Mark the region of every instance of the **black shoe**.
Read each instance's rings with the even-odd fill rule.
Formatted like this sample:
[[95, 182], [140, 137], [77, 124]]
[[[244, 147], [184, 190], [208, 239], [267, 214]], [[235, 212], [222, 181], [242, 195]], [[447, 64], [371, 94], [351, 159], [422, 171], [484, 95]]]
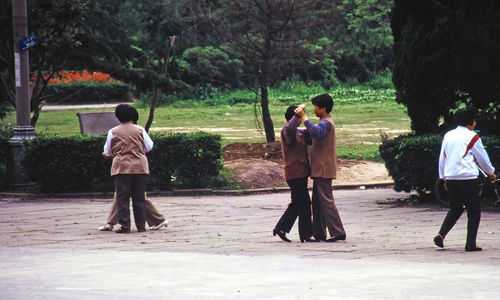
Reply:
[[482, 248], [476, 246], [474, 247], [467, 247], [466, 246], [465, 251], [470, 252], [482, 251]]
[[138, 232], [146, 232], [146, 229], [144, 228], [140, 228], [142, 229], [138, 229]]
[[435, 236], [433, 240], [436, 246], [440, 247], [441, 248], [445, 247], [444, 246], [442, 237], [440, 235], [436, 235], [438, 236]]
[[290, 240], [286, 237], [286, 233], [282, 230], [277, 230], [276, 228], [274, 229], [273, 230], [273, 236], [276, 236], [276, 233], [283, 241], [287, 242], [291, 242], [291, 240]]
[[320, 240], [312, 238], [300, 238], [300, 242], [302, 243], [307, 242], [320, 242]]
[[116, 233], [130, 233], [130, 229], [126, 229], [122, 227], [121, 227], [114, 232]]
[[326, 241], [326, 237], [320, 236], [322, 237], [316, 236], [314, 236], [314, 239], [318, 241]]
[[335, 242], [341, 240], [346, 240], [346, 235], [341, 235], [337, 236], [327, 239], [325, 242]]

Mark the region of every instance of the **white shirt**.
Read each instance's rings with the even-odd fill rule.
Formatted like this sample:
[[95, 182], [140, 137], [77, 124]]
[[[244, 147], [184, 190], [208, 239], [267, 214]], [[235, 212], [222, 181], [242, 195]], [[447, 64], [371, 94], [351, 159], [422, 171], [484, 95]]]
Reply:
[[[134, 125], [140, 127], [142, 130], [144, 143], [145, 147], [144, 146], [144, 151], [147, 152], [151, 151], [154, 145], [152, 140], [144, 128], [138, 125]], [[106, 142], [104, 146], [104, 154], [109, 157], [112, 157], [111, 145], [111, 141], [113, 137], [112, 129], [111, 128], [108, 132], [107, 138]]]
[[477, 178], [479, 174], [478, 165], [488, 174], [494, 173], [494, 168], [491, 163], [487, 153], [480, 138], [474, 131], [462, 126], [458, 126], [457, 128], [446, 133], [443, 139], [439, 160], [439, 178], [449, 180], [468, 180]]

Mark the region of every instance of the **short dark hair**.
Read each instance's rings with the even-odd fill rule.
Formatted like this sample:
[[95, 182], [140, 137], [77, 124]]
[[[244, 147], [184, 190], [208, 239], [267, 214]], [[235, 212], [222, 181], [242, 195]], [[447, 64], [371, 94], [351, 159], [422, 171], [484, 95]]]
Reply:
[[115, 111], [115, 115], [120, 122], [123, 123], [129, 122], [133, 120], [135, 115], [134, 112], [137, 113], [134, 107], [133, 107], [129, 104], [120, 104], [116, 107]]
[[137, 123], [139, 116], [137, 109], [136, 109], [133, 107], [132, 106], [133, 110], [133, 114], [132, 121], [135, 123], [133, 124], [137, 124]]
[[326, 112], [329, 113], [330, 113], [333, 107], [333, 100], [330, 95], [326, 94], [320, 94], [322, 95], [315, 96], [312, 100], [312, 104], [319, 107], [320, 108], [326, 108]]
[[458, 126], [463, 126], [472, 125], [476, 117], [476, 113], [475, 109], [471, 108], [466, 108], [468, 109], [460, 109], [456, 111], [455, 116], [455, 122], [456, 122]]
[[290, 121], [295, 114], [295, 109], [299, 106], [295, 105], [290, 105], [287, 109], [285, 113], [285, 117], [287, 121]]

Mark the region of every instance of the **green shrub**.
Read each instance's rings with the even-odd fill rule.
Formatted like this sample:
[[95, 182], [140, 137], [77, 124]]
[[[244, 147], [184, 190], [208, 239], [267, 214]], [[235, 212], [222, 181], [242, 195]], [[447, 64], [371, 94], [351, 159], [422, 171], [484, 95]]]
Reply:
[[221, 136], [200, 132], [187, 134], [155, 135], [151, 136], [155, 143], [154, 149], [148, 154], [151, 173], [150, 181], [153, 186], [160, 188], [167, 188], [172, 186], [197, 188], [202, 187], [210, 187], [220, 172], [222, 168]]
[[[106, 136], [93, 136], [77, 135], [68, 137], [56, 136], [40, 136], [30, 141], [24, 141], [24, 157], [23, 161], [26, 172], [32, 181], [36, 183], [41, 190], [47, 192], [113, 190], [110, 174], [111, 161], [103, 159], [101, 155]], [[222, 166], [220, 136], [199, 132], [188, 134], [156, 135], [151, 136], [155, 144], [153, 149], [148, 155], [150, 170], [149, 188], [194, 187], [218, 187], [227, 183], [227, 179], [221, 174]]]
[[11, 136], [11, 131], [4, 131], [0, 129], [0, 187], [6, 186], [7, 182], [7, 169], [6, 171], [7, 160], [9, 149], [9, 140]]
[[373, 89], [394, 89], [394, 86], [392, 80], [392, 74], [391, 72], [385, 73], [387, 72], [383, 72], [383, 73], [375, 75], [367, 84], [369, 86]]
[[495, 168], [495, 171], [498, 172], [500, 171], [500, 137], [498, 136], [485, 136], [481, 138], [492, 163]]
[[78, 135], [65, 137], [53, 135], [43, 135], [31, 140], [23, 142], [23, 152], [24, 154], [23, 163], [25, 171], [30, 179], [38, 185], [41, 190], [45, 192], [72, 191], [82, 191], [93, 189], [97, 186], [110, 189], [112, 182], [110, 178], [109, 172], [111, 164], [110, 161], [103, 159], [101, 155], [106, 138], [105, 136], [94, 136]]
[[240, 60], [231, 58], [223, 51], [208, 45], [207, 47], [195, 47], [186, 49], [183, 53], [181, 58], [177, 60], [178, 69], [182, 80], [191, 85], [207, 85], [219, 87], [229, 86], [236, 87], [243, 85], [241, 81], [244, 75], [244, 63]]
[[119, 82], [102, 83], [84, 82], [77, 82], [79, 83], [63, 84], [52, 84], [47, 86], [46, 97], [45, 101], [50, 104], [61, 104], [65, 105], [70, 104], [86, 104], [112, 102], [125, 102], [130, 100], [131, 94], [131, 87], [125, 83]]
[[[394, 180], [394, 189], [397, 191], [416, 191], [422, 196], [433, 191], [435, 181], [438, 176], [438, 162], [442, 139], [443, 135], [434, 134], [432, 135], [422, 135], [418, 136], [412, 135], [400, 136], [393, 140], [390, 140], [382, 144], [379, 149], [389, 174]], [[482, 138], [484, 144], [494, 166], [500, 167], [500, 153], [494, 147], [500, 144], [500, 138], [493, 136], [487, 136]]]
[[442, 136], [438, 135], [413, 136], [408, 135], [406, 136], [400, 136], [393, 140], [387, 141], [380, 146], [380, 154], [384, 160], [390, 176], [394, 179], [394, 189], [397, 191], [404, 191], [409, 192], [414, 190], [421, 194], [432, 191], [437, 175], [438, 160]]

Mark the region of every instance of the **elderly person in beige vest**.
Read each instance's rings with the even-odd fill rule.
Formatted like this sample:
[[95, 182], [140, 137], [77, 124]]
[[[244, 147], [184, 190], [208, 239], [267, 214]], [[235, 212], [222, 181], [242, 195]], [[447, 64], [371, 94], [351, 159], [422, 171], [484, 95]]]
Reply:
[[[149, 230], [157, 230], [162, 228], [168, 226], [168, 221], [157, 209], [149, 198], [145, 194], [145, 214], [146, 222], [149, 226]], [[98, 231], [113, 231], [114, 225], [118, 224], [118, 213], [117, 196], [115, 192], [114, 194], [113, 201], [109, 215], [106, 224], [99, 226]], [[139, 117], [137, 110], [133, 107], [133, 118], [132, 120], [134, 124], [137, 124]]]
[[133, 120], [134, 116], [134, 108], [127, 104], [119, 104], [115, 110], [115, 115], [121, 124], [109, 130], [103, 153], [104, 157], [112, 157], [113, 161], [111, 169], [111, 174], [115, 187], [115, 192], [117, 196], [118, 214], [118, 222], [121, 227], [115, 232], [120, 233], [130, 233], [130, 196], [132, 199], [134, 216], [136, 227], [139, 232], [145, 231], [145, 210], [144, 206], [145, 198], [145, 190], [149, 172], [149, 167], [146, 152], [150, 151], [153, 147], [153, 142], [143, 127], [134, 124]]
[[[310, 153], [311, 169], [311, 177], [313, 181], [312, 205], [313, 209], [313, 235], [316, 240], [324, 240], [328, 242], [333, 242], [346, 239], [346, 234], [340, 217], [336, 207], [332, 191], [332, 179], [336, 178], [336, 140], [334, 123], [330, 113], [333, 107], [333, 99], [327, 94], [315, 96], [312, 100], [315, 115], [320, 118], [319, 124], [315, 125], [309, 120], [302, 106], [298, 107], [295, 112], [301, 117], [306, 127], [309, 134], [312, 138], [312, 145]], [[326, 227], [327, 227], [331, 237], [327, 239]]]
[[291, 202], [273, 230], [273, 235], [278, 235], [283, 241], [290, 242], [290, 240], [286, 237], [286, 233], [289, 233], [298, 216], [299, 224], [298, 228], [300, 242], [316, 241], [311, 239], [312, 233], [311, 208], [311, 202], [308, 190], [307, 183], [310, 170], [306, 148], [306, 144], [310, 142], [310, 138], [304, 129], [297, 129], [301, 122], [301, 118], [295, 114], [296, 105], [290, 105], [285, 113], [285, 117], [288, 122], [282, 129], [280, 139], [284, 163], [284, 172], [286, 181], [290, 188], [291, 194]]

